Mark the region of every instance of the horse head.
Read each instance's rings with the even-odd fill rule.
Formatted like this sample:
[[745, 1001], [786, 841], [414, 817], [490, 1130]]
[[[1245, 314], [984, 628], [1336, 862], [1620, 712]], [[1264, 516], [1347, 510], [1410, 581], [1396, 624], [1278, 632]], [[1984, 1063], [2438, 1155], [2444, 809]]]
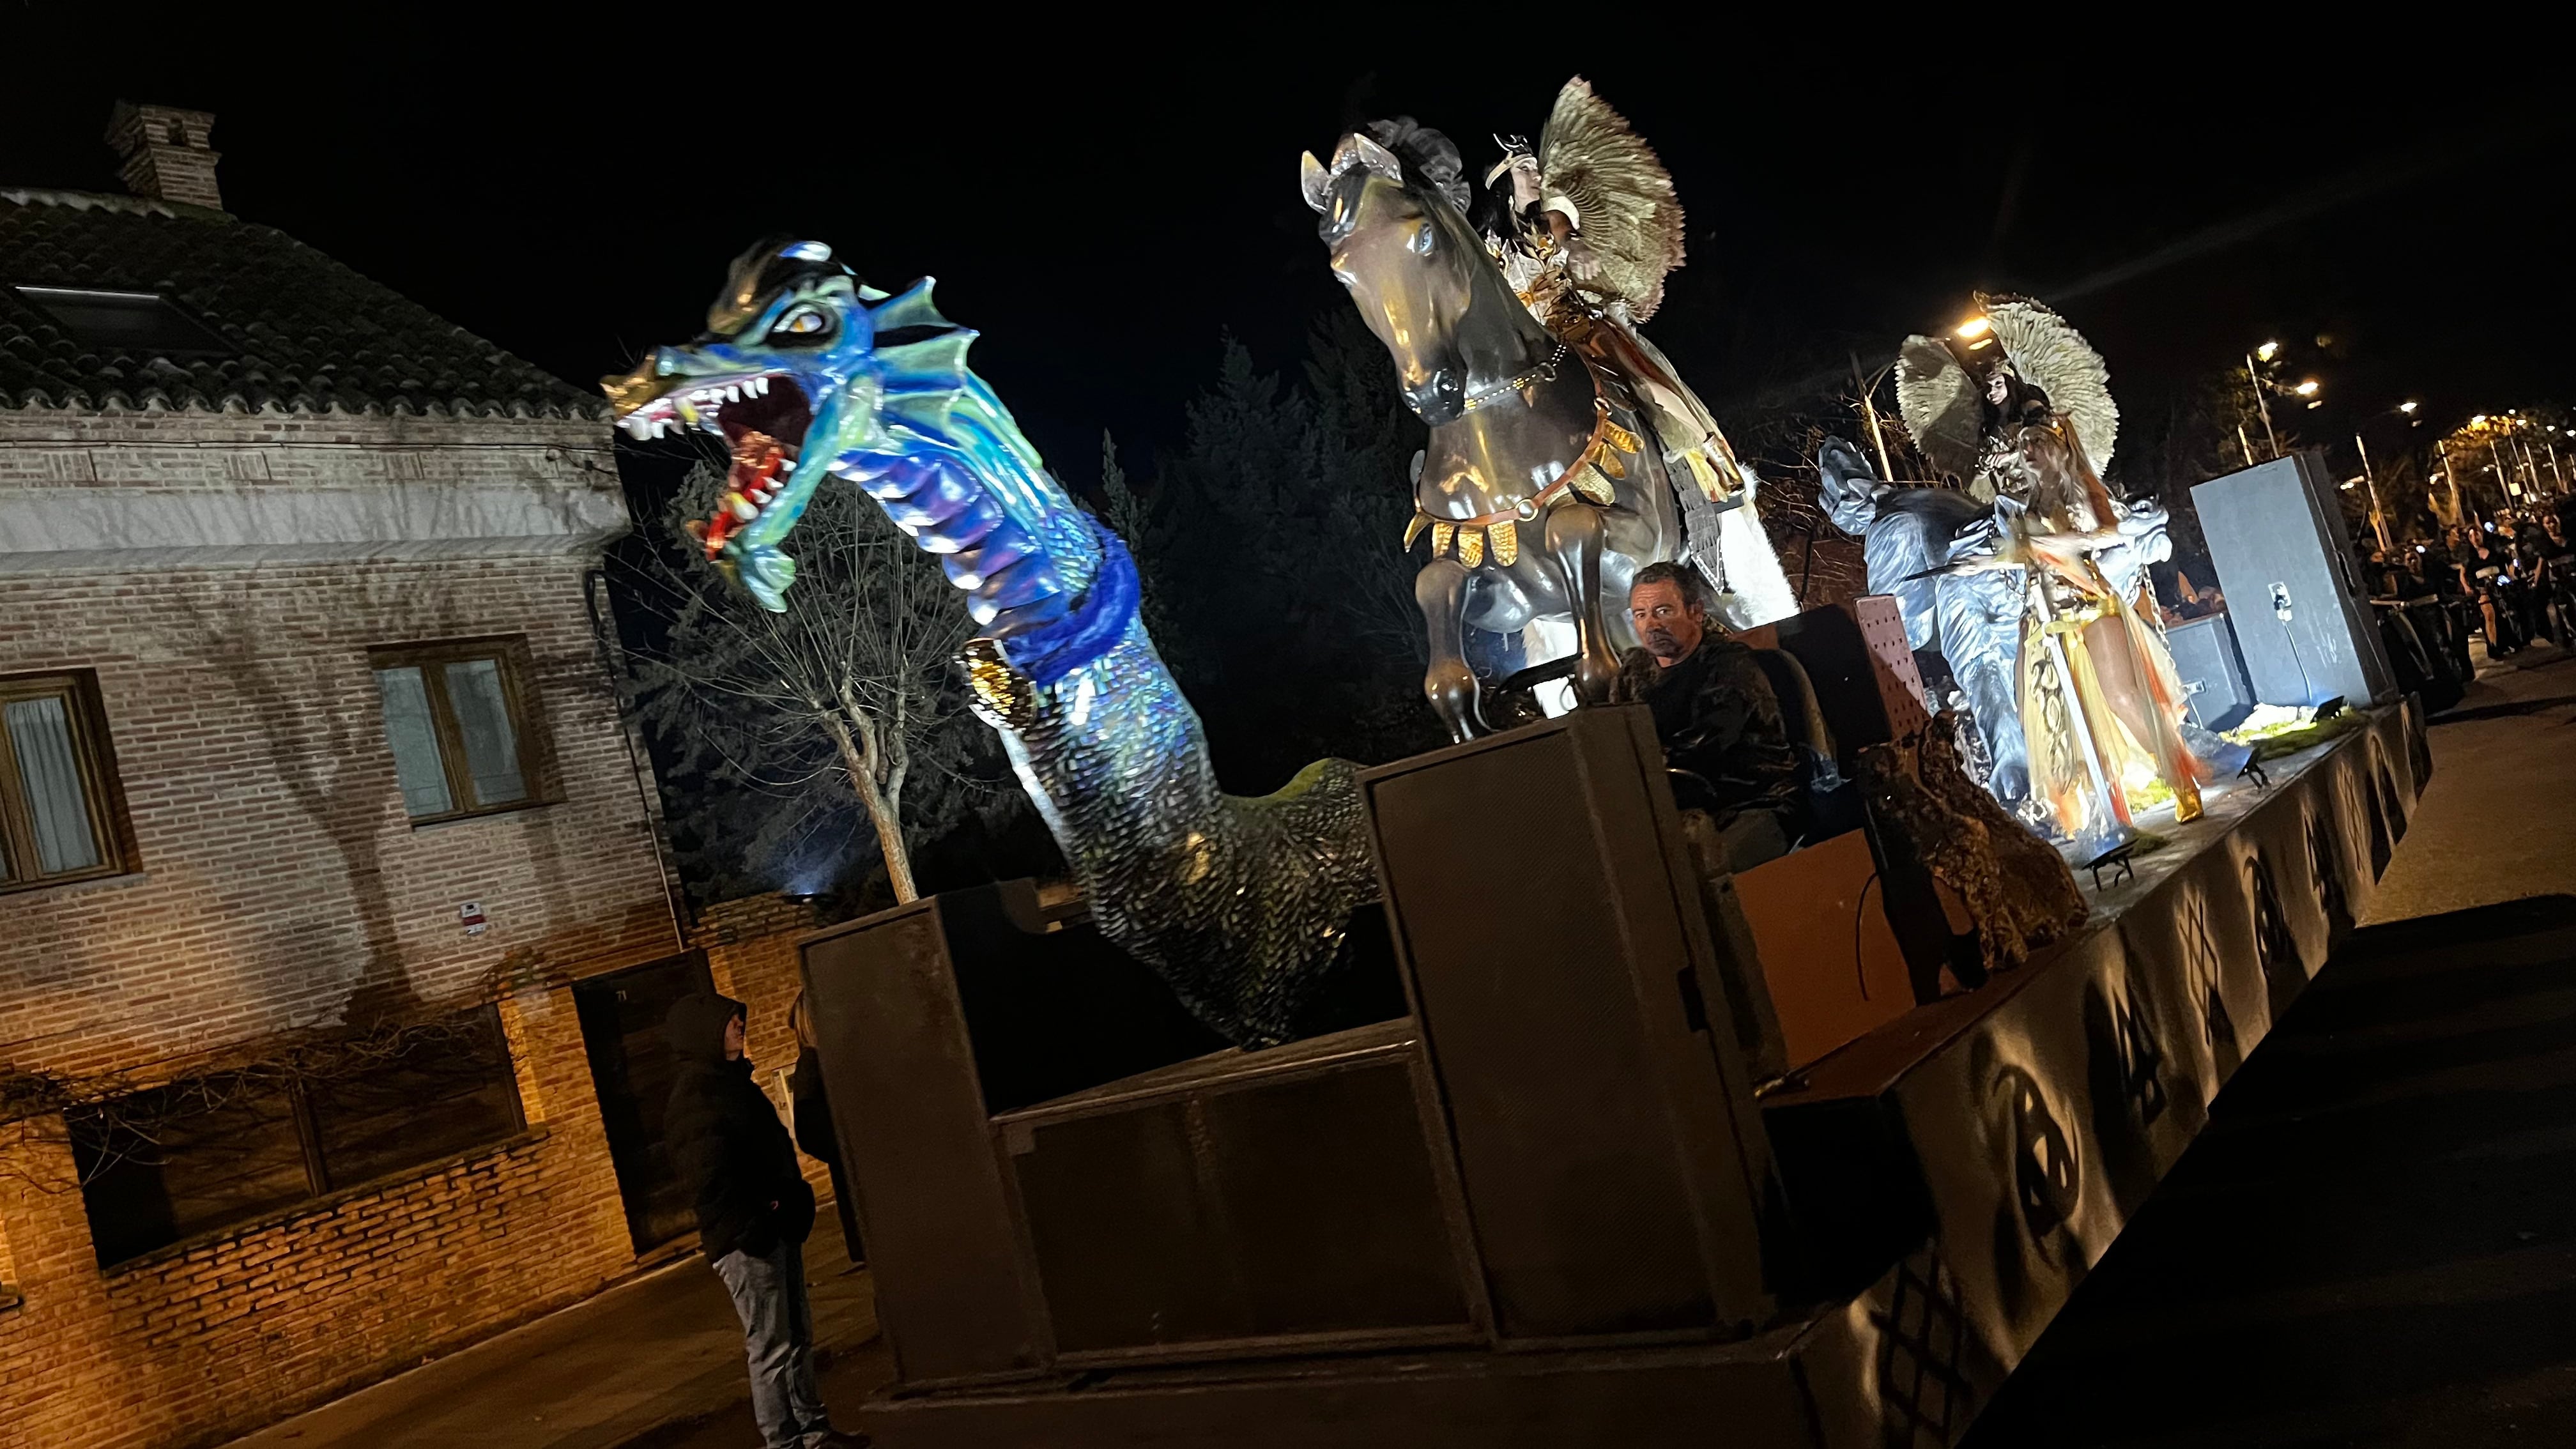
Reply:
[[1486, 289], [1503, 290], [1499, 273], [1457, 205], [1431, 180], [1409, 177], [1399, 156], [1364, 134], [1344, 135], [1328, 168], [1309, 152], [1302, 157], [1302, 190], [1307, 204], [1320, 215], [1319, 234], [1329, 249], [1331, 270], [1351, 295], [1366, 324], [1388, 349], [1397, 367], [1405, 401], [1426, 423], [1437, 426], [1461, 416], [1472, 384], [1460, 328]]

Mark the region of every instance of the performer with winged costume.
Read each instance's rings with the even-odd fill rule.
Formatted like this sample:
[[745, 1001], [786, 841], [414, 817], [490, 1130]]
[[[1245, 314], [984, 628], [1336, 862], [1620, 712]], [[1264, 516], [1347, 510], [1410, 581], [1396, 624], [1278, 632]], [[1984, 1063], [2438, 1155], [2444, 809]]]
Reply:
[[2136, 808], [2162, 785], [2183, 821], [2200, 814], [2199, 786], [2212, 772], [2185, 737], [2184, 694], [2147, 597], [2147, 565], [2171, 553], [2161, 507], [2115, 501], [2099, 479], [2116, 443], [2118, 419], [2101, 358], [2057, 313], [2025, 298], [1979, 296], [1980, 314], [1951, 338], [1910, 337], [1899, 351], [1899, 406], [1923, 460], [1955, 487], [1899, 490], [1870, 477], [1855, 448], [1829, 441], [1820, 457], [1826, 511], [1841, 528], [1864, 535], [1873, 591], [1897, 596], [1914, 648], [1938, 650], [1957, 674], [1994, 764], [1993, 789], [2091, 854], [2128, 836]]
[[[1765, 622], [1795, 612], [1795, 599], [1750, 507], [1756, 481], [1737, 459], [1712, 415], [1666, 356], [1637, 330], [1662, 306], [1666, 277], [1686, 260], [1684, 216], [1672, 178], [1650, 146], [1579, 75], [1562, 86], [1535, 148], [1521, 137], [1496, 138], [1504, 154], [1485, 174], [1489, 203], [1480, 210], [1480, 229], [1513, 291], [1548, 330], [1628, 380], [1648, 409], [1647, 420], [1676, 474], [1693, 480], [1698, 496], [1682, 495], [1689, 552], [1723, 599], [1746, 598], [1746, 615]], [[1727, 528], [1723, 516], [1741, 507], [1746, 515]]]

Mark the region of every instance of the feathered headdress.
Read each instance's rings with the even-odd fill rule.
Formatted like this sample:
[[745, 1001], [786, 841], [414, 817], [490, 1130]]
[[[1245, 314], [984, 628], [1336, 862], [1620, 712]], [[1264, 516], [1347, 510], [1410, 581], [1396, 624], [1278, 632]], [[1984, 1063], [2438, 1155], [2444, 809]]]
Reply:
[[[2066, 415], [2097, 477], [2108, 469], [2117, 442], [2119, 414], [2108, 388], [2107, 365], [2076, 329], [2048, 307], [2021, 297], [1978, 295], [1979, 310], [2015, 375], [2045, 393], [2053, 409]], [[1925, 460], [1938, 472], [1965, 477], [1974, 471], [1981, 450], [1986, 411], [1981, 387], [1943, 340], [1916, 334], [1901, 346], [1896, 370], [1899, 409]]]
[[1586, 284], [1624, 299], [1634, 320], [1644, 323], [1661, 304], [1665, 276], [1684, 261], [1684, 218], [1671, 177], [1650, 146], [1579, 75], [1562, 86], [1540, 138], [1537, 154], [1546, 190], [1563, 195], [1580, 212], [1576, 223], [1584, 241], [1601, 263], [1601, 275]]

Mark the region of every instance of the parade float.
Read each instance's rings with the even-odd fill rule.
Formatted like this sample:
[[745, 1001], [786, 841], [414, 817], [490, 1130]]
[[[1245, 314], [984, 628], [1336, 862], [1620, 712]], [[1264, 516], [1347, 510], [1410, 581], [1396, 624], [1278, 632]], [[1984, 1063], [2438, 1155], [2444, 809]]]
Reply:
[[[2363, 910], [2430, 772], [2410, 702], [2351, 699], [2351, 728], [2239, 779], [2163, 735], [2154, 654], [2119, 610], [2128, 533], [2099, 491], [2081, 414], [2031, 400], [1986, 444], [2054, 466], [2057, 514], [1975, 530], [1988, 499], [1926, 509], [1848, 465], [1827, 479], [1879, 558], [1922, 555], [1884, 595], [1756, 618], [1766, 586], [1747, 471], [1635, 328], [1662, 274], [1577, 159], [1622, 150], [1585, 89], [1565, 125], [1495, 168], [1519, 241], [1466, 219], [1456, 154], [1406, 122], [1350, 135], [1303, 177], [1332, 261], [1390, 348], [1434, 439], [1417, 485], [1432, 702], [1460, 742], [1374, 769], [1323, 760], [1267, 798], [1221, 793], [1195, 716], [1146, 636], [1124, 547], [1051, 478], [921, 284], [897, 296], [867, 287], [818, 242], [764, 243], [738, 262], [699, 342], [657, 350], [608, 388], [624, 428], [720, 434], [733, 458], [730, 493], [698, 541], [767, 607], [789, 606], [795, 520], [817, 488], [859, 487], [945, 568], [981, 629], [959, 666], [1065, 855], [1080, 899], [1048, 907], [1025, 880], [935, 896], [812, 935], [801, 945], [814, 1019], [897, 1375], [860, 1416], [882, 1445], [1931, 1445], [1955, 1442], [2206, 1119], [2209, 1103]], [[1601, 703], [1624, 570], [1676, 555], [1728, 574], [1738, 636], [1760, 646], [1798, 738], [1853, 779], [1854, 819], [1749, 872], [1693, 847], [1643, 707]], [[2045, 715], [2074, 765], [2015, 796], [1979, 685], [1973, 726], [1929, 709], [1916, 652], [1938, 642], [2011, 684], [1993, 706], [2028, 721], [2034, 644], [2085, 715]], [[1442, 649], [1464, 621], [1523, 628], [1554, 613], [1571, 623], [1566, 671], [1587, 707], [1503, 729]], [[2098, 766], [2107, 741], [2182, 784], [2161, 798]], [[1546, 249], [1602, 251], [1549, 302]], [[2013, 813], [2035, 792], [2064, 847]], [[1904, 540], [1873, 521], [1932, 516]], [[1953, 631], [1940, 594], [1979, 614]]]

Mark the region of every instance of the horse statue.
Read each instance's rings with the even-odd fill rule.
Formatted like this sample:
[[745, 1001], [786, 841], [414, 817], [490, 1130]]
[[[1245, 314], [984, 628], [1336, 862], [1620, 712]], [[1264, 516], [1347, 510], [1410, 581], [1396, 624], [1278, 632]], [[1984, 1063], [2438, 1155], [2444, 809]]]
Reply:
[[1958, 567], [1992, 550], [1994, 506], [1955, 488], [1900, 485], [1876, 478], [1855, 445], [1830, 437], [1819, 448], [1820, 509], [1835, 527], [1862, 541], [1869, 593], [1895, 598], [1913, 652], [1940, 655], [1956, 681], [1983, 746], [1989, 790], [2007, 806], [2019, 806], [2030, 797], [2027, 744], [2019, 715], [2019, 669], [2025, 586], [2020, 570]]
[[[1618, 648], [1632, 642], [1622, 606], [1634, 570], [1688, 549], [1674, 463], [1658, 427], [1657, 380], [1618, 365], [1619, 348], [1571, 339], [1541, 323], [1465, 214], [1456, 149], [1437, 132], [1395, 121], [1376, 126], [1394, 145], [1357, 132], [1342, 137], [1329, 167], [1306, 154], [1301, 184], [1338, 278], [1394, 361], [1406, 403], [1430, 427], [1405, 548], [1428, 532], [1431, 551], [1414, 584], [1430, 646], [1424, 693], [1456, 741], [1488, 731], [1464, 643], [1467, 626], [1509, 635], [1537, 621], [1568, 620], [1574, 633], [1573, 686], [1583, 703], [1606, 702], [1618, 673]], [[1750, 505], [1750, 478], [1739, 472], [1720, 569], [1768, 587], [1719, 593], [1726, 622], [1743, 627], [1795, 611]], [[1600, 333], [1636, 352], [1623, 323], [1605, 322]], [[1703, 483], [1691, 501], [1714, 502], [1714, 483]]]

